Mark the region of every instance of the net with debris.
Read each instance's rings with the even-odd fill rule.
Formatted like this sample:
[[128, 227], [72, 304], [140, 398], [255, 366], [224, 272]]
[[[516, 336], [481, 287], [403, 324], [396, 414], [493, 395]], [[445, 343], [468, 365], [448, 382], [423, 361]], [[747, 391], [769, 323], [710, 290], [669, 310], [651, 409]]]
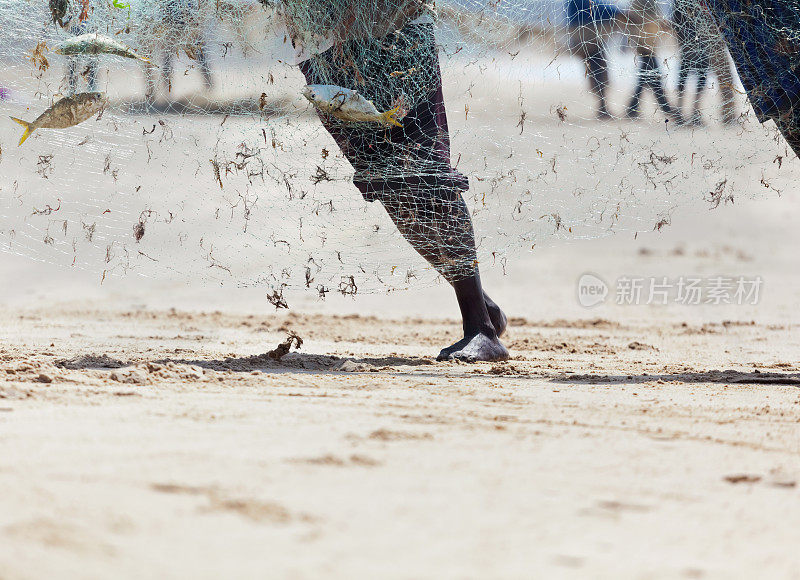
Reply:
[[662, 229], [678, 208], [715, 208], [743, 197], [778, 195], [791, 183], [796, 160], [769, 118], [791, 137], [800, 35], [798, 2], [729, 0], [613, 3], [590, 0], [449, 0], [435, 4], [414, 0], [275, 0], [0, 0], [0, 248], [49, 263], [90, 270], [102, 278], [115, 275], [175, 276], [238, 284], [262, 284], [279, 298], [282, 287], [306, 287], [321, 295], [400, 288], [453, 276], [472, 267], [513, 269], [515, 255], [556, 241]]

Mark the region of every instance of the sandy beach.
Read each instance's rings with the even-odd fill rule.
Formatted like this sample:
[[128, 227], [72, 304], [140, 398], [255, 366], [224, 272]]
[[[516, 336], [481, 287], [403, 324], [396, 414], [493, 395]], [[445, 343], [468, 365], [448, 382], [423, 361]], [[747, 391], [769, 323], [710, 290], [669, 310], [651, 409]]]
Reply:
[[[797, 235], [791, 215], [798, 202], [788, 197], [772, 204], [755, 202], [703, 216], [685, 216], [684, 226], [644, 238], [575, 244], [531, 254], [519, 274], [486, 281], [512, 317], [506, 341], [514, 358], [505, 364], [435, 363], [431, 357], [459, 331], [449, 293], [443, 286], [387, 296], [317, 301], [300, 294], [292, 311], [275, 313], [253, 289], [222, 296], [201, 288], [149, 289], [138, 294], [23, 261], [4, 259], [4, 277], [18, 282], [4, 288], [0, 374], [2, 578], [174, 577], [531, 577], [797, 577], [798, 392], [797, 274], [791, 268]], [[575, 299], [576, 278], [588, 268], [610, 279], [619, 273], [732, 272], [764, 276], [764, 297], [758, 306], [599, 306], [587, 311]], [[276, 361], [264, 356], [292, 330], [304, 338], [303, 348]]]

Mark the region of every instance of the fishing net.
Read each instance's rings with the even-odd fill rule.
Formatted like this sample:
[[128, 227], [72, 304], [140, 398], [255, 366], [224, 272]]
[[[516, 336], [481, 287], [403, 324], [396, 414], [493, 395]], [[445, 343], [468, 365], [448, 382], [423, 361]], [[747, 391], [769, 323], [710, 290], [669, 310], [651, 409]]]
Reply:
[[[662, 230], [680, 208], [713, 209], [742, 197], [777, 195], [792, 182], [797, 162], [771, 120], [792, 136], [799, 31], [797, 2], [716, 0], [678, 0], [668, 5], [646, 0], [615, 4], [588, 0], [450, 0], [434, 4], [415, 0], [282, 0], [255, 2], [241, 0], [0, 0], [0, 231], [1, 250], [96, 273], [101, 278], [116, 275], [172, 276], [265, 287], [278, 305], [283, 287], [305, 287], [321, 295], [401, 288], [456, 277], [475, 268], [513, 269], [514, 256], [557, 241]], [[38, 128], [18, 147], [22, 127], [7, 117], [31, 122], [65, 96], [102, 91], [108, 105], [86, 121], [59, 129]], [[131, 49], [121, 56], [85, 47], [66, 55], [58, 52], [70, 38], [96, 32]], [[344, 98], [359, 99], [365, 117], [348, 116]], [[324, 87], [313, 105], [304, 95], [306, 85]]]

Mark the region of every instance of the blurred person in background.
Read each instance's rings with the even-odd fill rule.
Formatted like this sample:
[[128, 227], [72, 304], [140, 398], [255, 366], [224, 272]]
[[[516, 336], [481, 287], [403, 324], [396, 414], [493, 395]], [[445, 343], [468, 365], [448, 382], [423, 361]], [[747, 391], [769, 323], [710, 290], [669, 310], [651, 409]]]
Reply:
[[581, 57], [584, 63], [591, 91], [598, 100], [597, 117], [601, 119], [612, 118], [607, 105], [606, 91], [609, 84], [609, 75], [605, 44], [609, 36], [620, 28], [624, 21], [624, 16], [617, 6], [593, 0], [568, 0], [566, 5], [568, 23], [570, 34], [570, 48], [573, 53]]
[[686, 124], [697, 126], [702, 125], [702, 116], [700, 110], [700, 102], [708, 81], [711, 63], [710, 54], [711, 33], [707, 21], [702, 20], [704, 10], [696, 0], [676, 0], [672, 11], [672, 23], [679, 49], [679, 61], [677, 89], [678, 93], [678, 110], [685, 114], [685, 100], [689, 78], [692, 74], [696, 76], [696, 83], [694, 96], [690, 104], [690, 112], [685, 115]]
[[[198, 63], [205, 90], [212, 90], [214, 85], [206, 48], [205, 27], [208, 5], [204, 4], [205, 0], [159, 0], [155, 2], [139, 5], [136, 14], [136, 28], [140, 52], [154, 63], [161, 63], [160, 77], [167, 94], [172, 91], [173, 66], [175, 57], [182, 51], [191, 59]], [[145, 76], [145, 102], [152, 103], [156, 97], [158, 82], [155, 65], [146, 64], [144, 68]]]
[[[203, 31], [203, 22], [199, 17], [200, 9], [198, 0], [163, 0], [163, 14], [164, 22], [171, 31], [181, 37], [194, 37], [194, 42], [183, 47], [189, 57], [198, 62], [206, 90], [211, 90], [213, 86], [213, 79], [206, 52], [206, 40]], [[171, 91], [171, 83], [173, 68], [174, 52], [168, 49], [164, 53], [164, 58], [162, 70], [162, 78], [166, 87]]]
[[628, 13], [628, 35], [635, 47], [638, 66], [637, 71], [637, 82], [634, 92], [626, 110], [626, 116], [631, 119], [639, 118], [640, 114], [641, 95], [646, 87], [652, 90], [659, 107], [668, 119], [679, 123], [683, 122], [679, 113], [671, 106], [666, 96], [664, 85], [664, 78], [656, 53], [656, 46], [660, 32], [664, 27], [665, 23], [657, 4], [655, 0], [633, 0]]
[[[85, 58], [74, 56], [67, 58], [67, 67], [66, 76], [68, 95], [75, 95], [78, 91], [79, 76], [85, 78], [88, 92], [95, 92], [97, 88], [97, 59], [90, 56]], [[92, 0], [81, 0], [79, 5], [72, 4], [68, 9], [67, 14], [68, 20], [62, 23], [71, 36], [76, 36], [92, 32], [97, 28], [90, 25], [89, 20], [92, 10]], [[81, 66], [85, 61], [86, 67], [81, 71]]]

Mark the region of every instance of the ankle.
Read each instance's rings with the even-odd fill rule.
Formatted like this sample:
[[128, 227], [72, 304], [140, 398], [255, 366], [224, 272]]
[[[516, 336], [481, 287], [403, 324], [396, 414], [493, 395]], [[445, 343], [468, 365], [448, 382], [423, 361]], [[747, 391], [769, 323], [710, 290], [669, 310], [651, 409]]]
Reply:
[[476, 324], [463, 324], [463, 330], [464, 336], [470, 338], [480, 334], [488, 337], [492, 339], [496, 339], [498, 338], [496, 330], [490, 320]]

